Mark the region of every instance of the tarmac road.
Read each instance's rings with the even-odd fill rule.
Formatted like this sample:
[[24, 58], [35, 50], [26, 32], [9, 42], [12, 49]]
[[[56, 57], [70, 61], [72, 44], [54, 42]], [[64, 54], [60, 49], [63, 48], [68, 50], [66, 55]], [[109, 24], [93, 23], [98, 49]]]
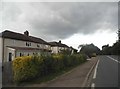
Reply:
[[120, 76], [118, 71], [119, 71], [120, 68], [118, 68], [119, 66], [117, 65], [120, 65], [119, 58], [118, 56], [113, 56], [115, 55], [109, 56], [111, 55], [106, 55], [104, 56], [100, 56], [96, 57], [100, 60], [99, 61], [96, 66], [95, 69], [93, 76], [93, 78], [91, 86], [94, 87], [119, 87], [120, 82], [117, 80], [120, 80], [120, 77], [118, 76]]

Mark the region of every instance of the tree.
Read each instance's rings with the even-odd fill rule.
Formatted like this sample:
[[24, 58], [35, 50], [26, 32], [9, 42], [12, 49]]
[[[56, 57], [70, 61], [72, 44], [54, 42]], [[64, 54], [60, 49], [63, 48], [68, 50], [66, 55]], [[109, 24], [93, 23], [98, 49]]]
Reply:
[[85, 44], [87, 45], [83, 45], [80, 51], [80, 53], [83, 53], [89, 56], [90, 57], [92, 57], [94, 53], [95, 54], [97, 55], [100, 54], [100, 49], [96, 46], [93, 44]]
[[105, 55], [111, 55], [112, 53], [112, 48], [113, 47], [109, 46], [109, 44], [105, 45], [103, 45], [102, 48], [102, 54]]
[[118, 42], [114, 43], [112, 46], [106, 45], [102, 46], [102, 54], [107, 55], [112, 55], [110, 54], [115, 55], [120, 55], [120, 42]]

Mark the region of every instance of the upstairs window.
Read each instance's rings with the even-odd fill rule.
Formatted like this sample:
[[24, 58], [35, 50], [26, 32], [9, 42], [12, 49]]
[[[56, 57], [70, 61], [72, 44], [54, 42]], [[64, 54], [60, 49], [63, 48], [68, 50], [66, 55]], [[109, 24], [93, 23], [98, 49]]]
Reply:
[[29, 45], [31, 46], [31, 42]]
[[37, 43], [37, 47], [41, 47], [38, 45]]
[[26, 41], [26, 46], [31, 46], [31, 43], [27, 42]]
[[28, 46], [27, 42], [26, 41], [26, 46]]

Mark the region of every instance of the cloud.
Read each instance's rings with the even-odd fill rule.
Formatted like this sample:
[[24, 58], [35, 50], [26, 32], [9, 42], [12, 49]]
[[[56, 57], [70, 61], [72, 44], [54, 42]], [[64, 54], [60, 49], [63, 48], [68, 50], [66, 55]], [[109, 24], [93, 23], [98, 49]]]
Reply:
[[32, 3], [24, 2], [15, 2], [17, 3], [9, 2], [10, 3], [6, 2], [7, 3], [3, 3], [3, 11], [2, 9], [3, 17], [3, 29], [10, 28], [8, 29], [13, 29], [21, 31], [22, 30], [23, 31], [27, 29], [33, 34], [44, 38], [48, 40], [49, 39], [64, 39], [69, 37], [77, 33], [85, 34], [92, 34], [101, 29], [103, 30], [107, 30], [108, 29], [111, 31], [115, 31], [117, 28], [118, 20], [117, 22], [118, 16], [118, 6], [117, 2], [55, 2], [49, 2], [51, 3], [45, 2], [46, 3], [40, 2], [30, 2]]

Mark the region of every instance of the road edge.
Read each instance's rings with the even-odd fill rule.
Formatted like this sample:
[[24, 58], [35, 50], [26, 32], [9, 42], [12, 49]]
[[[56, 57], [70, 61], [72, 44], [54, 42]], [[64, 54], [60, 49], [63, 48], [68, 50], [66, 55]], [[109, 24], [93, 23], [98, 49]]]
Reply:
[[84, 81], [83, 82], [82, 87], [86, 87], [87, 82], [89, 78], [89, 77], [94, 69], [98, 61], [98, 59], [95, 60], [97, 60], [88, 72]]

